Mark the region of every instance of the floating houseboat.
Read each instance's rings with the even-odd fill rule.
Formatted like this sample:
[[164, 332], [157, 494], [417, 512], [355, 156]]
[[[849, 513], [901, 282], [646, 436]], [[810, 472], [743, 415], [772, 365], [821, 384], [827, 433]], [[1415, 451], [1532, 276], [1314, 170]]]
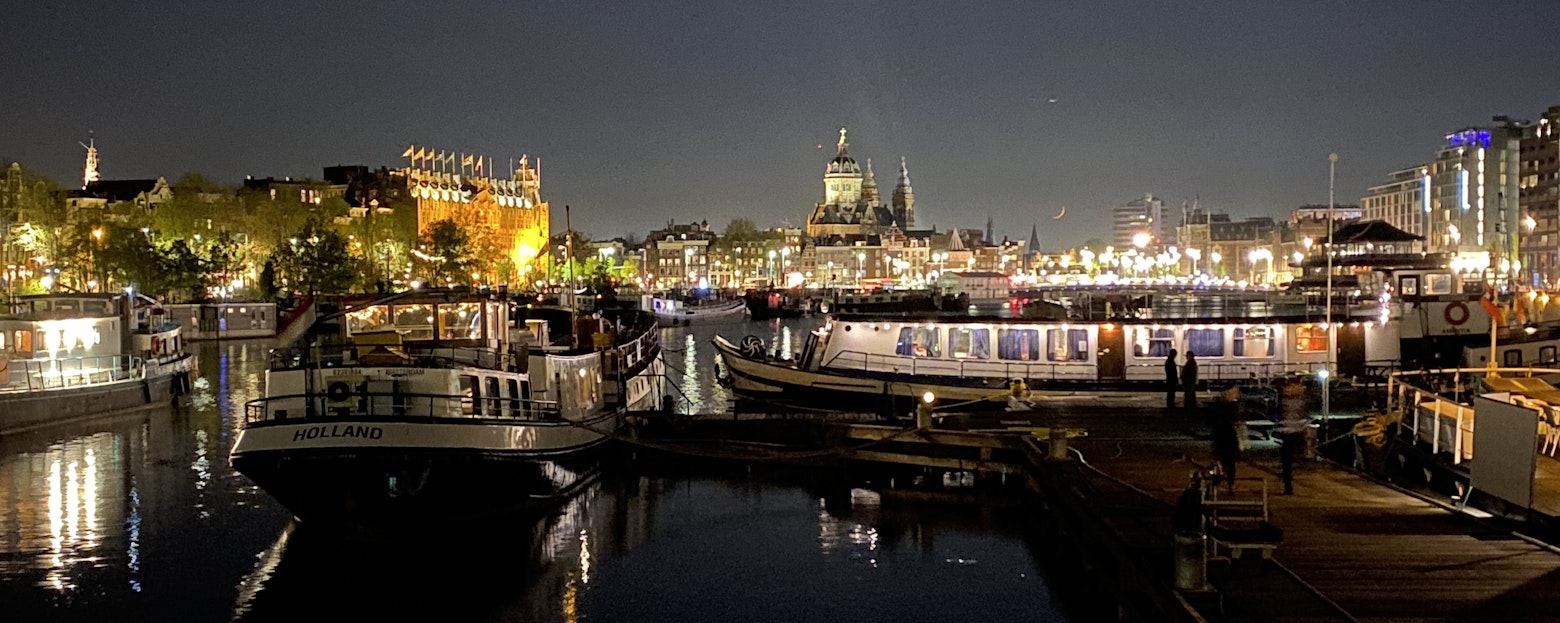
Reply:
[[549, 506], [587, 485], [598, 471], [598, 451], [618, 432], [627, 410], [657, 405], [663, 365], [655, 319], [639, 311], [571, 319], [574, 329], [556, 333], [545, 318], [511, 322], [516, 305], [505, 297], [433, 290], [373, 299], [340, 299], [338, 311], [321, 317], [317, 339], [271, 352], [265, 397], [246, 404], [245, 423], [230, 455], [233, 467], [257, 483], [303, 521], [339, 525], [395, 524], [485, 512]]

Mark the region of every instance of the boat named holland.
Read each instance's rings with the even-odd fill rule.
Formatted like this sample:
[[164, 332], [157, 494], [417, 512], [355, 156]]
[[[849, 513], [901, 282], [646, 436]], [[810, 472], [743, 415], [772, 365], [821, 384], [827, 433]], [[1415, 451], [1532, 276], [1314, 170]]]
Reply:
[[246, 404], [245, 423], [231, 454], [231, 463], [305, 522], [353, 526], [410, 523], [498, 511], [526, 510], [553, 505], [589, 483], [599, 470], [599, 451], [618, 432], [627, 410], [650, 408], [660, 400], [659, 383], [664, 375], [656, 326], [648, 314], [633, 312], [578, 319], [562, 309], [553, 322], [535, 318], [511, 327], [512, 303], [503, 296], [434, 291], [409, 293], [368, 301], [342, 300], [342, 309], [321, 318], [321, 343], [272, 351], [264, 398]]

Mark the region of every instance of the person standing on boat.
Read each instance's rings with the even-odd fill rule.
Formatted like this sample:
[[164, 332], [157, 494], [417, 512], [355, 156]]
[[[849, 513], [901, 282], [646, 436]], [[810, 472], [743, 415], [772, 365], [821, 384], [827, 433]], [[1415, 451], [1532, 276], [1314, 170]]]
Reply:
[[1184, 384], [1184, 405], [1188, 410], [1197, 408], [1196, 395], [1198, 376], [1198, 367], [1193, 350], [1189, 350], [1186, 355], [1186, 362], [1182, 369], [1181, 380]]
[[1167, 409], [1174, 409], [1176, 405], [1175, 402], [1175, 397], [1179, 388], [1178, 367], [1176, 362], [1176, 358], [1178, 354], [1177, 350], [1171, 348], [1164, 363], [1164, 367], [1166, 384], [1166, 405]]

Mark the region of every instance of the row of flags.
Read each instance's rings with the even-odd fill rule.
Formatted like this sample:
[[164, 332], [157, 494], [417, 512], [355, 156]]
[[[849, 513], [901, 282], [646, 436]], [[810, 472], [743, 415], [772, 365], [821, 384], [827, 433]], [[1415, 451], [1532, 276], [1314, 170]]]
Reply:
[[[409, 146], [400, 157], [409, 159], [411, 166], [416, 167], [420, 165], [429, 166], [436, 168], [443, 167], [445, 171], [453, 170], [458, 161], [462, 173], [470, 170], [475, 175], [482, 175], [485, 171], [490, 174], [494, 172], [492, 157], [487, 157], [485, 163], [483, 157], [469, 154], [459, 154], [452, 152], [437, 151], [430, 148], [418, 148], [414, 146]], [[529, 158], [522, 156], [520, 165], [524, 166]]]

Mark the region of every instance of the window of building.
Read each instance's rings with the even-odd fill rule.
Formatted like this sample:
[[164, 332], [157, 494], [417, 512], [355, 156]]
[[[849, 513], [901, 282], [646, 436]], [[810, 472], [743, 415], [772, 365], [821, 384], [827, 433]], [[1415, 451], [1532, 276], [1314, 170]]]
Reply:
[[1051, 329], [1047, 330], [1048, 342], [1047, 354], [1050, 361], [1086, 361], [1088, 357], [1088, 332], [1084, 329]]
[[1273, 336], [1273, 330], [1269, 327], [1234, 328], [1232, 349], [1234, 357], [1245, 357], [1249, 358], [1264, 357], [1272, 357], [1275, 353], [1275, 340]]
[[1538, 363], [1545, 364], [1555, 363], [1557, 350], [1555, 346], [1544, 346], [1539, 349], [1538, 356]]
[[940, 329], [929, 328], [905, 327], [901, 329], [896, 349], [896, 353], [903, 356], [924, 357], [940, 357]]
[[1188, 352], [1198, 357], [1222, 357], [1224, 353], [1224, 329], [1188, 329], [1185, 333], [1185, 340]]
[[998, 331], [999, 350], [998, 357], [1003, 360], [1024, 361], [1037, 361], [1040, 355], [1039, 331], [1034, 329], [1003, 329]]
[[1327, 330], [1322, 328], [1318, 325], [1300, 325], [1295, 328], [1297, 352], [1325, 352], [1327, 348]]
[[949, 333], [949, 348], [950, 356], [954, 358], [989, 359], [989, 329], [972, 329], [950, 328]]
[[1139, 357], [1149, 357], [1156, 358], [1169, 356], [1170, 351], [1173, 347], [1173, 330], [1166, 328], [1154, 328], [1140, 327], [1135, 329], [1133, 342], [1134, 356]]

